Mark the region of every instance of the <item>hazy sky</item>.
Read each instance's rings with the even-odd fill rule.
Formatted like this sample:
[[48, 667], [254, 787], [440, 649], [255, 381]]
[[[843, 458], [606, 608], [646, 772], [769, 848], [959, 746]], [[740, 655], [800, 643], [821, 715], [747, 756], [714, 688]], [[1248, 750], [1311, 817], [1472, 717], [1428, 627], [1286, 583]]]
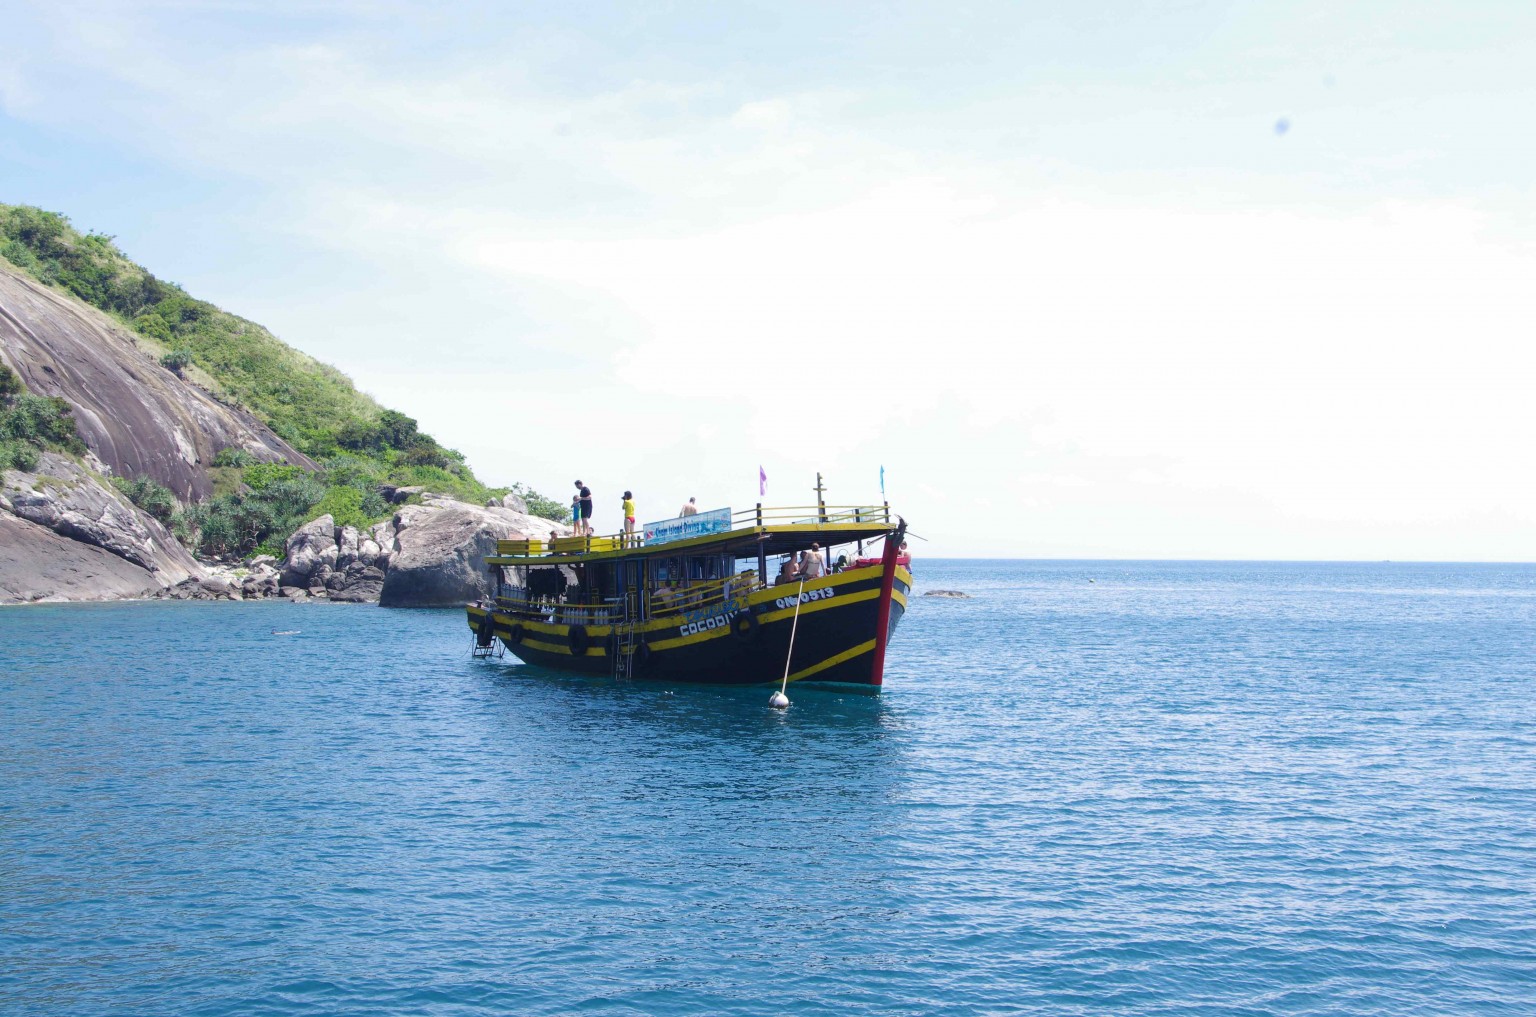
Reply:
[[621, 490], [634, 488], [643, 520], [666, 517], [691, 494], [705, 507], [751, 505], [761, 463], [772, 503], [804, 503], [819, 468], [836, 503], [877, 501], [881, 464], [892, 500], [936, 555], [1535, 560], [1536, 131], [1536, 4], [508, 3], [0, 2], [0, 201], [40, 204], [105, 233], [158, 274], [270, 328], [459, 449], [489, 483], [523, 481], [564, 500], [579, 475], [596, 490], [601, 527], [617, 530]]

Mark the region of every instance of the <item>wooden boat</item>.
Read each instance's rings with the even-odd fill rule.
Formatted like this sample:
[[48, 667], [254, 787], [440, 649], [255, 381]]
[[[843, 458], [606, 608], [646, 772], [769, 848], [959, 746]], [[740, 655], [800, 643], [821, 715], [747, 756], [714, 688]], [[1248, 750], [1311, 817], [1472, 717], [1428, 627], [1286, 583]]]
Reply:
[[[525, 662], [561, 670], [625, 678], [725, 684], [766, 684], [792, 681], [878, 687], [883, 683], [887, 645], [906, 607], [912, 576], [901, 547], [906, 524], [888, 506], [820, 506], [711, 512], [648, 524], [638, 533], [497, 541], [497, 553], [484, 559], [496, 582], [495, 600], [467, 606], [467, 620], [480, 654], [507, 651]], [[831, 566], [821, 578], [769, 584], [769, 562], [806, 550], [815, 541]], [[884, 539], [879, 558], [864, 558], [865, 544]]]

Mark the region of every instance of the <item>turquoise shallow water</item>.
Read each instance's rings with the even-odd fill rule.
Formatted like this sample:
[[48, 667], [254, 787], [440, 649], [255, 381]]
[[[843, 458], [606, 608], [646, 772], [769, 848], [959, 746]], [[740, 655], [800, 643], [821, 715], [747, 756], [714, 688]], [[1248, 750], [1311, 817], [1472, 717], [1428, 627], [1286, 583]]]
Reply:
[[340, 606], [163, 603], [0, 609], [0, 1011], [9, 1014], [1532, 1014], [1536, 1000], [1536, 566], [918, 562], [918, 587], [970, 590], [969, 602], [916, 598], [895, 640], [883, 696], [794, 690], [787, 714], [766, 709], [767, 691], [615, 684], [468, 658], [468, 632], [457, 614]]

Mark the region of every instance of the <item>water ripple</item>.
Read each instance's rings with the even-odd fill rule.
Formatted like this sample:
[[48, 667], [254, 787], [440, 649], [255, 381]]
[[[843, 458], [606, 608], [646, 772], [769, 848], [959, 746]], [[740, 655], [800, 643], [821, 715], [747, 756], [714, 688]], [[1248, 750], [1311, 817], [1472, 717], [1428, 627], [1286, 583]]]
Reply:
[[0, 1010], [7, 1013], [360, 1014], [1515, 1014], [1536, 1006], [1536, 569], [1522, 566], [920, 562], [919, 582], [971, 591], [972, 601], [914, 600], [893, 652], [889, 691], [878, 697], [799, 690], [788, 713], [767, 710], [762, 690], [628, 685], [467, 658], [463, 622], [453, 614], [289, 604], [50, 605], [0, 611], [6, 682], [0, 711]]

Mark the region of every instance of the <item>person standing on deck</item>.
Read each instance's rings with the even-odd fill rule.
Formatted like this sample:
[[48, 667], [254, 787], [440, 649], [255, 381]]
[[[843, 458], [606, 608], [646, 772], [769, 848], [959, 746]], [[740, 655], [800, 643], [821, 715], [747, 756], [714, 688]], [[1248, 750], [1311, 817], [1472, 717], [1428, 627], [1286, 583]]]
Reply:
[[800, 564], [800, 574], [802, 578], [808, 580], [818, 578], [823, 575], [823, 559], [817, 543], [812, 543], [809, 550], [802, 553]]
[[687, 503], [683, 505], [678, 514], [679, 517], [685, 517], [692, 516], [697, 514], [696, 501], [695, 497], [690, 497]]
[[626, 489], [623, 496], [622, 505], [624, 520], [625, 546], [633, 546], [637, 545], [634, 536], [636, 521], [636, 508], [632, 492]]
[[593, 532], [591, 521], [593, 510], [593, 502], [592, 491], [578, 478], [575, 482], [577, 490], [577, 503], [579, 514], [579, 521], [578, 532], [590, 537]]

